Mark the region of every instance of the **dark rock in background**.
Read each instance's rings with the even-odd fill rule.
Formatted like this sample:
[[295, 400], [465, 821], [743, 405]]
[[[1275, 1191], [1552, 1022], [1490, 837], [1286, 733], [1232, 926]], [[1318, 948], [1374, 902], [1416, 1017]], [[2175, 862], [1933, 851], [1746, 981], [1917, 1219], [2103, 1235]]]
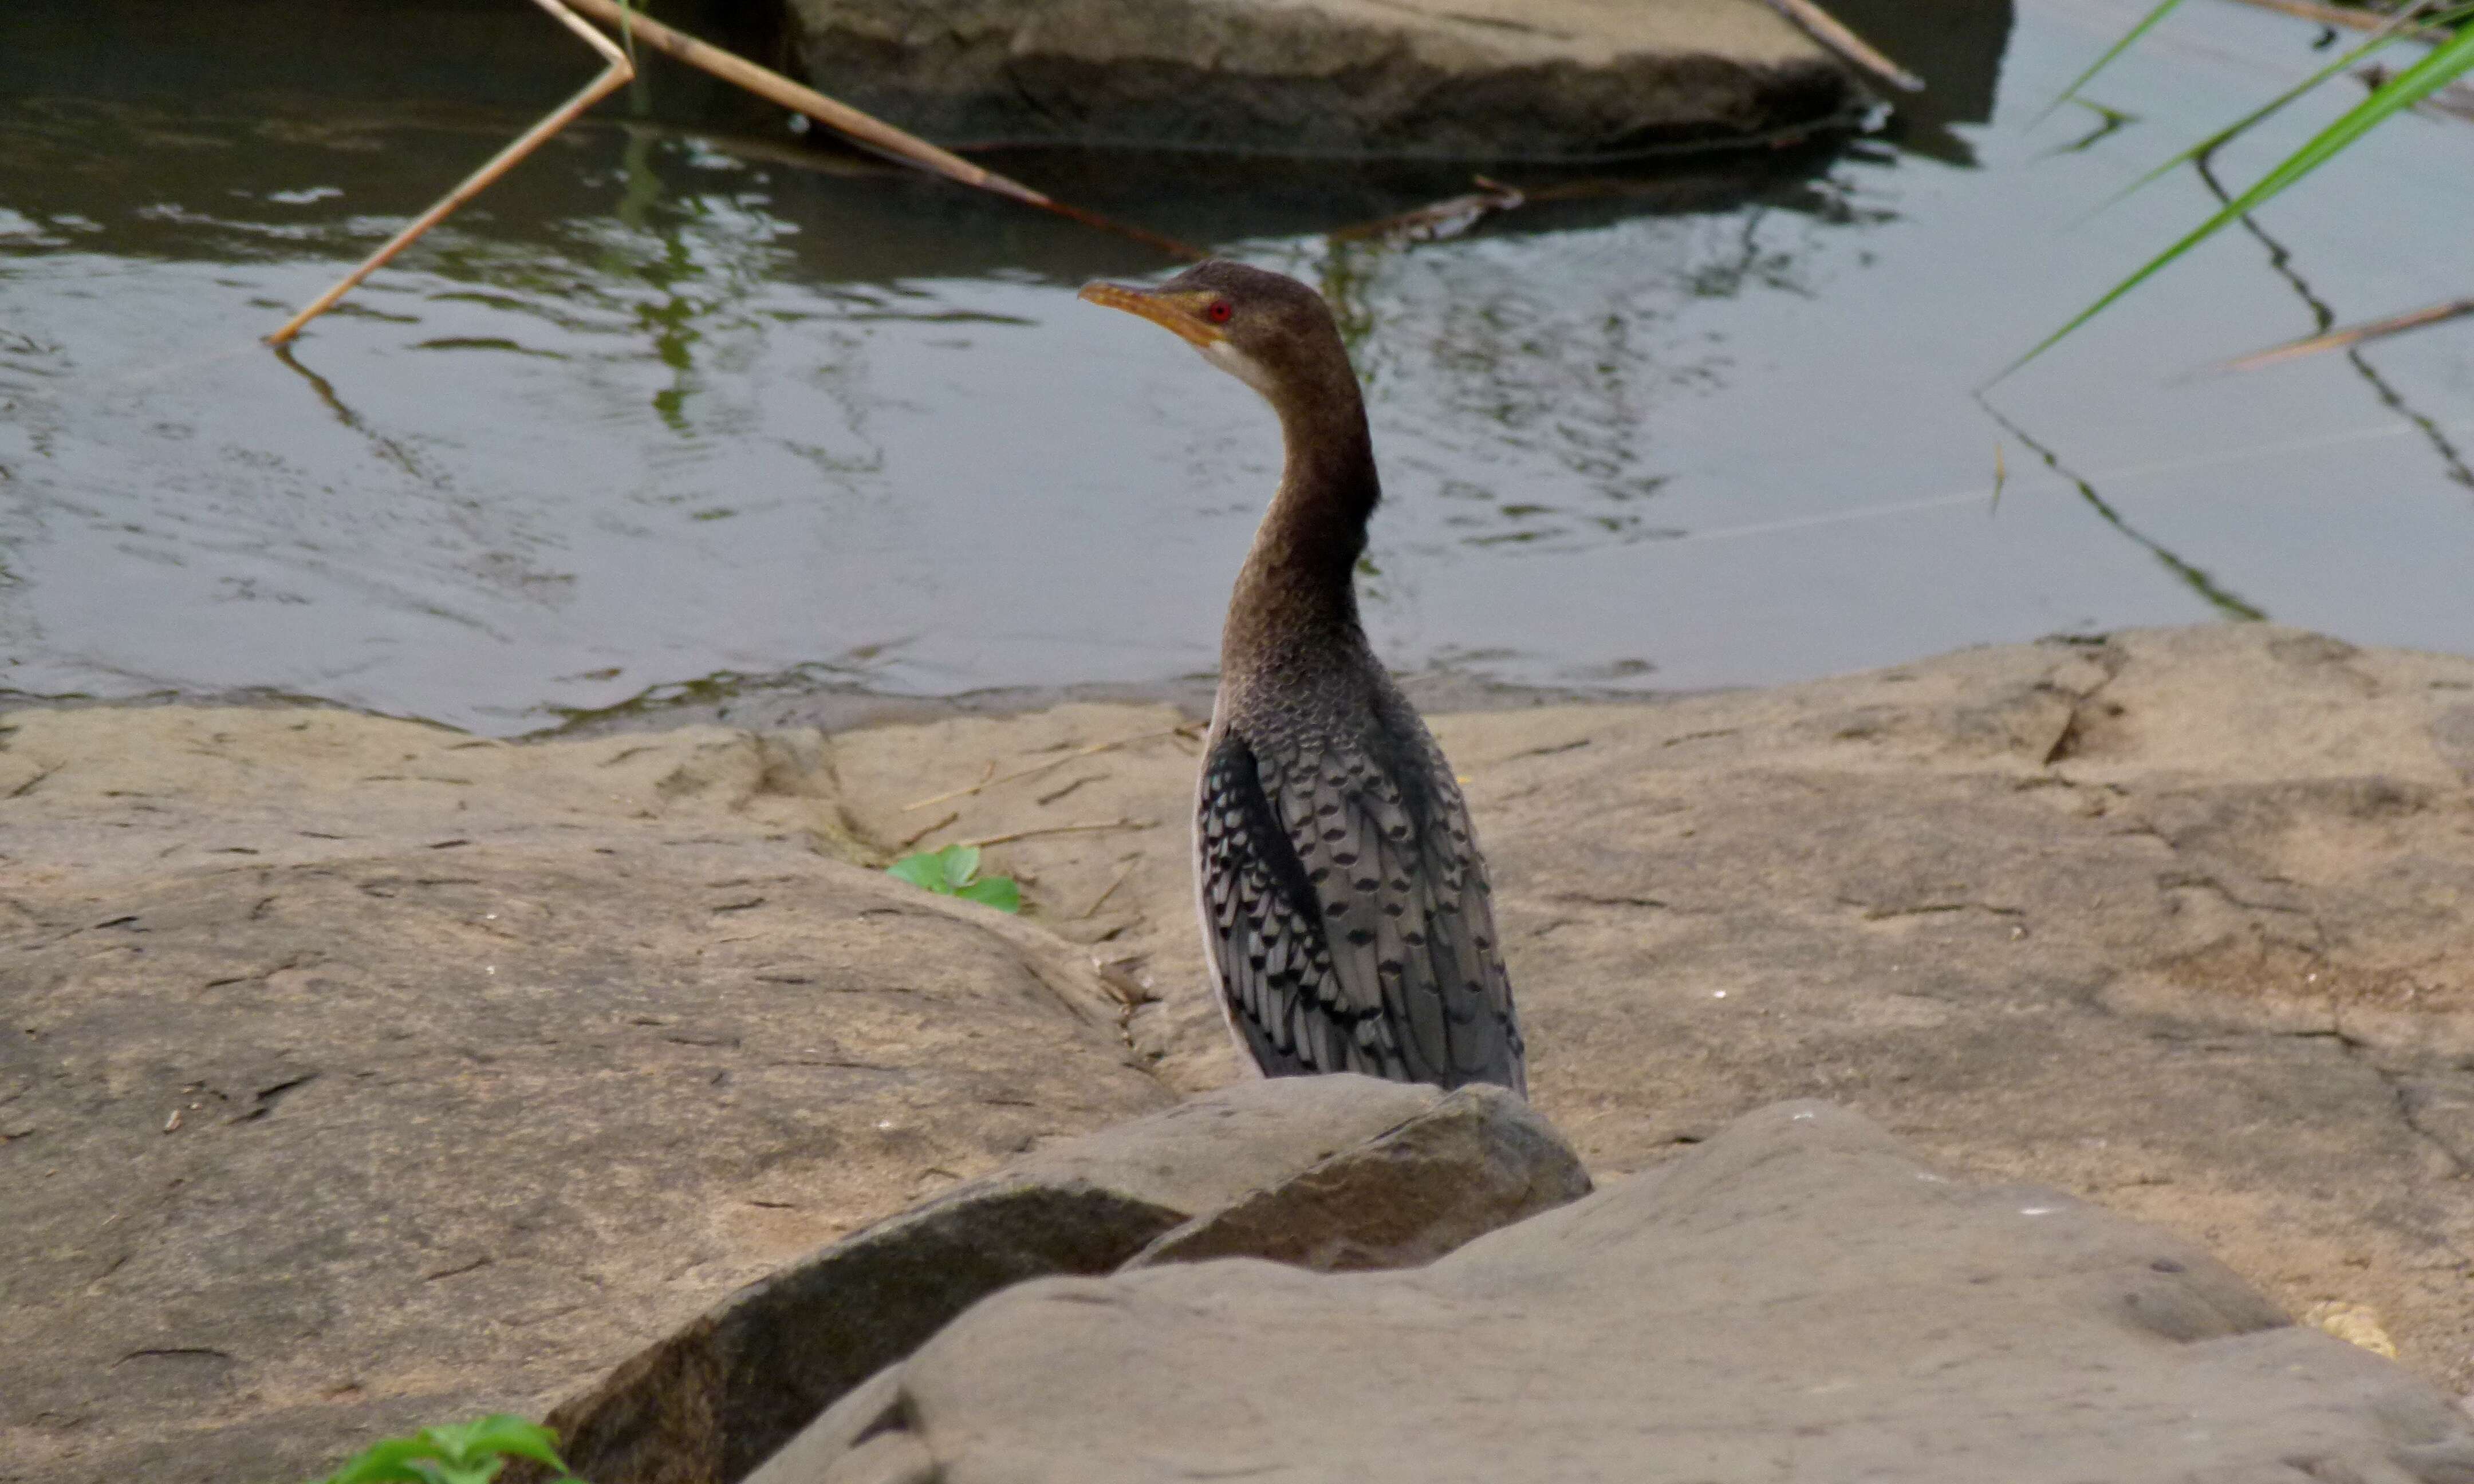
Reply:
[[1759, 0], [790, 0], [793, 42], [817, 88], [908, 130], [954, 146], [1042, 144], [1123, 146], [1308, 156], [1599, 159], [1681, 145], [1738, 143], [1842, 119], [1859, 95], [1846, 72]]

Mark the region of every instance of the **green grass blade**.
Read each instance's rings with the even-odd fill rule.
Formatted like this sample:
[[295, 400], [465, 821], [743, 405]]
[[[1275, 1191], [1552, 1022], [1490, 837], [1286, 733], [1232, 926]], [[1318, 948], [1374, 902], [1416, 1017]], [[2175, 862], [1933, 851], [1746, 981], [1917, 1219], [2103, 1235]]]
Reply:
[[2127, 277], [2001, 371], [1986, 384], [1988, 388], [2010, 375], [2064, 339], [2230, 221], [2232, 213], [2221, 211]]
[[[2402, 37], [2415, 12], [2403, 12], [2381, 31], [2255, 110], [2159, 164], [2111, 197], [2097, 209], [2106, 209], [2183, 165], [2209, 155], [2341, 73]], [[2428, 24], [2447, 27], [2474, 17], [2474, 6], [2465, 6], [2433, 18]]]
[[633, 25], [636, 0], [617, 0], [620, 14], [620, 35], [623, 51], [631, 65], [639, 65], [634, 39]]
[[2128, 276], [1992, 379], [1998, 382], [2037, 357], [2153, 275], [2226, 226], [2260, 206], [2398, 111], [2410, 108], [2459, 76], [2474, 68], [2474, 24], [2469, 24], [2412, 67], [2396, 76], [2283, 161], [2197, 227]]
[[2397, 112], [2408, 109], [2467, 71], [2474, 70], [2474, 24], [2469, 24], [2413, 66], [2401, 72], [2299, 149], [2222, 210], [2218, 225], [2249, 212], [2351, 145], [2365, 133]]
[[2029, 125], [2030, 130], [2042, 122], [2077, 94], [2079, 90], [2179, 5], [2181, 0], [2163, 0], [2152, 11], [2066, 87]]

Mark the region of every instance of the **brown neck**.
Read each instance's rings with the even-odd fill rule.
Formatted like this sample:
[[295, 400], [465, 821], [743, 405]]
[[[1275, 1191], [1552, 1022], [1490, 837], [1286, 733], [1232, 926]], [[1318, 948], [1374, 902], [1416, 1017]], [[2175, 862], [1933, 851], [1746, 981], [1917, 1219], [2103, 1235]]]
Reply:
[[1224, 634], [1224, 672], [1243, 674], [1269, 664], [1286, 666], [1336, 645], [1348, 654], [1363, 646], [1352, 578], [1380, 491], [1362, 398], [1343, 357], [1339, 376], [1322, 378], [1312, 395], [1274, 396], [1286, 445], [1282, 477], [1236, 583]]

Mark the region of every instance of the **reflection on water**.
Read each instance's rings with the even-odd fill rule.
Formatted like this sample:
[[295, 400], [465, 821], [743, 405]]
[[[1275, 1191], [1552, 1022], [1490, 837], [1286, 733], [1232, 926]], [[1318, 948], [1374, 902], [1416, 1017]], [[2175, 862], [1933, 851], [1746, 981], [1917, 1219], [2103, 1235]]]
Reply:
[[2123, 130], [2141, 121], [2136, 115], [2081, 98], [2073, 97], [2069, 106], [2080, 112], [2093, 115], [2095, 122], [2076, 137], [2050, 147], [2043, 153], [2047, 156], [2079, 153], [2091, 149]]
[[2262, 621], [2268, 615], [2222, 586], [2209, 572], [2189, 562], [2130, 524], [2111, 502], [2107, 501], [2091, 481], [2065, 465], [2059, 455], [1988, 403], [1986, 413], [2058, 477], [2067, 481], [2098, 517], [2154, 557], [2162, 568], [2199, 596], [2223, 618], [2241, 622]]
[[2016, 22], [2012, 0], [1831, 0], [1829, 11], [1929, 84], [1922, 94], [1904, 96], [1884, 133], [1903, 148], [1921, 156], [1957, 165], [1974, 165], [1977, 158], [1966, 126], [1986, 124], [1994, 117], [2001, 68]]
[[[2370, 387], [2381, 403], [2415, 428], [2432, 448], [2448, 478], [2474, 490], [2474, 474], [2446, 429], [2436, 418], [2413, 403], [2356, 346], [2345, 353], [2344, 362]], [[2261, 226], [2255, 215], [2241, 218], [2242, 227], [2268, 251], [2268, 267], [2288, 284], [2310, 311], [2313, 333], [2324, 333], [2337, 326], [2336, 311], [2314, 290], [2294, 261], [2292, 251]], [[2230, 205], [2233, 196], [2220, 180], [2214, 161], [2203, 157], [2195, 163], [2195, 171], [2220, 205]]]
[[[614, 109], [563, 136], [279, 353], [253, 341], [591, 70], [556, 35], [460, 0], [383, 43], [393, 61], [314, 65], [297, 0], [257, 0], [230, 38], [202, 24], [150, 42], [145, 0], [40, 1], [0, 70], [0, 684], [35, 694], [285, 691], [506, 731], [628, 701], [710, 706], [721, 691], [952, 693], [984, 687], [1156, 682], [1212, 668], [1221, 604], [1279, 461], [1273, 427], [1248, 392], [1144, 327], [1075, 303], [1082, 280], [1161, 271], [1138, 245], [788, 140], [764, 113], [663, 70], [642, 112]], [[2337, 185], [2106, 322], [1979, 404], [1971, 389], [2208, 200], [2195, 178], [2065, 238], [2061, 226], [2161, 156], [2243, 109], [2309, 31], [2251, 13], [2212, 14], [2205, 43], [2134, 58], [2087, 120], [2023, 126], [2122, 18], [2099, 4], [1919, 4], [1832, 7], [1935, 87], [1876, 140], [1602, 176], [1521, 175], [1525, 204], [1412, 245], [1342, 230], [1472, 191], [1464, 170], [1053, 153], [1007, 160], [1007, 171], [1062, 197], [1306, 277], [1331, 299], [1365, 379], [1387, 489], [1365, 578], [1370, 627], [1395, 663], [1535, 684], [1636, 687], [1764, 682], [2061, 629], [2267, 612], [2363, 638], [2462, 646], [2474, 626], [2461, 564], [2467, 339], [2436, 333], [2245, 378], [2175, 379], [2212, 357], [2462, 290], [2438, 276], [2463, 229], [2462, 207], [2386, 208], [2376, 253], [2349, 235], [2364, 200]], [[2379, 200], [2474, 166], [2474, 129], [2405, 120], [2365, 146]], [[108, 65], [104, 51], [179, 43], [233, 62], [225, 73]], [[1983, 515], [2001, 444], [2039, 460]]]

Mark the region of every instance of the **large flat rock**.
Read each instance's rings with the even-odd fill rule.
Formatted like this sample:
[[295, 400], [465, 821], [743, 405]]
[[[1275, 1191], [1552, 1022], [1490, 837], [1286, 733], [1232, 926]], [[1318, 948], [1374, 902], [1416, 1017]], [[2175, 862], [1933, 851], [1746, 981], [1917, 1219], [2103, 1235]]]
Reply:
[[1128, 1060], [1111, 1005], [1088, 968], [983, 908], [952, 907], [811, 848], [842, 839], [813, 736], [760, 739], [715, 731], [521, 749], [342, 713], [170, 708], [12, 714], [0, 740], [0, 1479], [242, 1482], [312, 1476], [377, 1434], [496, 1409], [532, 1413], [741, 1284], [855, 1227], [1040, 1146], [1175, 1101]]
[[1906, 1484], [2183, 1484], [2187, 1481], [2349, 1480], [2453, 1484], [2474, 1476], [2474, 1428], [2453, 1404], [2402, 1368], [2316, 1330], [2299, 1328], [2198, 1247], [2038, 1186], [1967, 1185], [1926, 1166], [1868, 1121], [1826, 1104], [1802, 1102], [1756, 1112], [1674, 1164], [1476, 1241], [1423, 1270], [1331, 1276], [1243, 1260], [1020, 1285], [981, 1304], [901, 1365], [853, 1394], [755, 1476], [756, 1484], [1145, 1484], [1163, 1479], [1273, 1477], [1304, 1484], [1629, 1484], [1895, 1479]]
[[[1840, 680], [1642, 706], [1551, 707], [1437, 718], [1492, 863], [1510, 967], [1530, 1037], [1533, 1097], [1599, 1174], [1654, 1166], [1749, 1109], [1789, 1094], [1852, 1103], [1946, 1162], [2050, 1183], [2202, 1240], [2296, 1314], [2331, 1301], [2376, 1310], [2407, 1362], [2461, 1392], [2474, 1386], [2474, 659], [2351, 648], [2295, 631], [2243, 624], [1978, 650]], [[1151, 819], [1156, 826], [1029, 838], [1004, 850], [1122, 984], [1153, 998], [1130, 1017], [1133, 1041], [1176, 1086], [1210, 1087], [1238, 1073], [1203, 982], [1185, 841], [1194, 759], [1155, 708], [1068, 707], [1008, 720], [969, 719], [837, 736], [835, 754], [857, 828], [906, 833], [954, 813], [930, 843], [1071, 824]], [[981, 778], [992, 761], [1000, 777], [1045, 762], [1048, 770], [910, 813], [898, 804]]]
[[1759, 0], [790, 0], [796, 47], [818, 88], [911, 131], [949, 144], [1078, 144], [1367, 156], [1595, 158], [1678, 145], [1737, 142], [1833, 120], [1851, 108], [1856, 89], [1829, 57]]

